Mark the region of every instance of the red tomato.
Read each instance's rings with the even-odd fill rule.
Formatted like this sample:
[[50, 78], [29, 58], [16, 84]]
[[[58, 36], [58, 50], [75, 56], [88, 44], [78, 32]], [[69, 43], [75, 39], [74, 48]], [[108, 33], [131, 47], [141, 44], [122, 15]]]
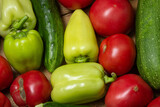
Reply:
[[144, 107], [152, 100], [153, 96], [153, 92], [151, 88], [139, 75], [133, 74], [127, 74], [122, 76], [121, 76], [114, 82], [110, 85], [106, 95], [105, 98], [105, 103], [106, 107]]
[[84, 8], [91, 4], [93, 0], [58, 0], [63, 6], [69, 9], [73, 10], [77, 9]]
[[89, 16], [95, 30], [99, 35], [104, 36], [108, 36], [119, 33], [127, 34], [131, 29], [133, 25], [134, 21], [134, 12], [132, 7], [129, 1], [127, 0], [96, 0], [91, 7], [89, 12]]
[[50, 83], [47, 79], [44, 74], [39, 71], [33, 70], [28, 72], [27, 72], [17, 77], [13, 82], [10, 88], [10, 93], [15, 103], [19, 106], [24, 106], [28, 105], [29, 107], [33, 107], [38, 104], [42, 103], [48, 100], [50, 97], [51, 90], [52, 88]]
[[2, 90], [8, 87], [9, 87], [9, 86], [13, 80], [13, 73], [10, 65], [6, 59], [2, 56], [0, 56], [0, 90]]
[[103, 40], [100, 45], [99, 58], [99, 63], [103, 66], [106, 71], [106, 72], [110, 73], [115, 72], [117, 75], [121, 75], [126, 73], [130, 71], [134, 64], [135, 59], [136, 55], [136, 51], [134, 42], [129, 36], [122, 34], [117, 34], [110, 36]]
[[149, 103], [147, 107], [160, 107], [160, 96], [156, 98]]
[[11, 107], [11, 104], [8, 98], [1, 92], [0, 93], [0, 107]]

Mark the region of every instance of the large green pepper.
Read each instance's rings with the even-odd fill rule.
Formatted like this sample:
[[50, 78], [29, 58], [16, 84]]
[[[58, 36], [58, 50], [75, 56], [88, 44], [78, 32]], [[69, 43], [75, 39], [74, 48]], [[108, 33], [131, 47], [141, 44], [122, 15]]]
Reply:
[[99, 51], [97, 42], [95, 33], [89, 18], [86, 13], [81, 10], [82, 9], [79, 9], [75, 10], [70, 19], [65, 31], [64, 38], [64, 55], [66, 63], [89, 62], [95, 62], [97, 61], [98, 53]]
[[94, 62], [89, 62], [85, 63], [76, 63], [64, 65], [58, 68], [52, 73], [51, 78], [51, 83], [53, 87], [53, 89], [51, 93], [51, 97], [53, 101], [60, 103], [65, 103], [80, 104], [89, 102], [97, 100], [103, 97], [104, 97], [105, 94], [107, 90], [106, 89], [106, 83], [114, 81], [116, 77], [116, 75], [111, 75], [114, 77], [109, 77], [106, 75], [105, 75], [103, 67], [99, 64]]
[[5, 55], [9, 62], [13, 67], [16, 70], [20, 73], [24, 73], [30, 70], [39, 69], [41, 65], [41, 63], [43, 52], [43, 42], [40, 36], [39, 32], [38, 32], [35, 30], [29, 30], [25, 29], [21, 30], [16, 30], [22, 27], [23, 23], [28, 19], [27, 15], [26, 17], [22, 18], [20, 22], [19, 23], [15, 23], [13, 30], [4, 38], [4, 51]]
[[36, 18], [32, 8], [32, 4], [31, 4], [30, 0], [0, 0], [0, 34], [3, 38], [4, 37], [11, 31], [11, 25], [15, 22], [19, 21], [20, 19], [26, 15], [30, 18], [25, 22], [25, 24], [23, 26], [24, 29], [29, 29], [29, 30], [34, 28], [36, 24]]

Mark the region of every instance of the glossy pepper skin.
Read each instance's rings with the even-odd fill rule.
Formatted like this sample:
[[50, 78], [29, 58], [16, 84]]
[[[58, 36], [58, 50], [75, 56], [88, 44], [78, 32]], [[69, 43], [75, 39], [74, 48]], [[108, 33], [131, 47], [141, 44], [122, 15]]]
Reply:
[[53, 89], [51, 93], [51, 97], [53, 101], [60, 103], [64, 103], [79, 104], [91, 102], [97, 100], [101, 98], [105, 95], [106, 91], [106, 83], [111, 82], [115, 80], [115, 75], [112, 76], [114, 77], [109, 77], [106, 75], [105, 75], [103, 67], [99, 64], [94, 62], [89, 62], [85, 63], [76, 63], [64, 65], [58, 68], [52, 73], [51, 78], [51, 83], [53, 87]]
[[91, 23], [89, 18], [85, 12], [84, 12], [80, 9], [76, 9], [73, 13], [66, 28], [64, 36], [64, 55], [66, 63], [72, 63], [89, 62], [95, 62], [97, 61], [98, 53], [99, 51], [97, 42], [94, 30]]
[[39, 69], [40, 65], [41, 67], [41, 63], [43, 52], [43, 43], [39, 33], [35, 30], [30, 30], [24, 29], [22, 30], [16, 30], [11, 32], [5, 37], [4, 42], [4, 51], [5, 55], [8, 60], [8, 61], [12, 66], [12, 67], [20, 73], [24, 73], [30, 70]]
[[11, 25], [15, 22], [19, 21], [20, 19], [26, 15], [29, 17], [28, 19], [23, 26], [24, 29], [26, 29], [30, 30], [34, 28], [35, 28], [36, 22], [36, 18], [32, 8], [32, 4], [31, 4], [30, 0], [0, 0], [0, 34], [3, 38], [4, 37], [11, 31]]

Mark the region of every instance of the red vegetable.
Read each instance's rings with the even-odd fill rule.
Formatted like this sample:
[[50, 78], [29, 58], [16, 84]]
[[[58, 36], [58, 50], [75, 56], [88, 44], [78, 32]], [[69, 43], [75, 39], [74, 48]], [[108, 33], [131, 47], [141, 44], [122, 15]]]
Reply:
[[149, 103], [147, 107], [160, 107], [160, 96], [154, 99]]
[[135, 59], [136, 55], [136, 51], [134, 42], [129, 36], [122, 34], [117, 34], [110, 36], [103, 40], [100, 45], [99, 58], [99, 63], [103, 66], [106, 71], [106, 72], [110, 73], [115, 72], [117, 75], [121, 75], [126, 73], [130, 71], [134, 64]]
[[139, 75], [133, 74], [128, 74], [118, 77], [116, 81], [112, 83], [111, 84], [105, 97], [105, 103], [106, 107], [146, 107], [148, 103], [152, 100], [153, 96], [153, 92], [151, 88]]
[[74, 10], [84, 8], [91, 4], [93, 0], [58, 0], [63, 6], [69, 9]]
[[134, 21], [134, 12], [132, 7], [129, 1], [127, 0], [96, 0], [91, 7], [89, 12], [89, 16], [90, 18], [94, 28], [97, 33], [102, 36], [109, 36], [114, 34], [121, 33], [125, 34], [129, 32], [131, 29], [133, 25]]
[[11, 107], [11, 104], [8, 98], [1, 92], [0, 93], [0, 107]]
[[9, 87], [9, 86], [13, 80], [13, 73], [10, 65], [6, 59], [2, 56], [0, 56], [0, 90], [2, 90], [8, 87]]
[[10, 93], [15, 103], [19, 106], [24, 106], [28, 105], [29, 107], [33, 107], [38, 104], [42, 103], [48, 100], [50, 97], [51, 90], [52, 90], [50, 82], [48, 81], [44, 74], [39, 71], [33, 70], [28, 72], [27, 72], [17, 77], [13, 82], [10, 88]]

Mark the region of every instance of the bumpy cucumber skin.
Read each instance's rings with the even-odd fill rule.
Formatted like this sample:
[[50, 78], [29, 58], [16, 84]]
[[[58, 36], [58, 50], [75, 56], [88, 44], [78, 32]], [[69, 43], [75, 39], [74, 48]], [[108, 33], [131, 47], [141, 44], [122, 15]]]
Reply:
[[155, 89], [160, 89], [160, 0], [139, 0], [138, 3], [137, 11], [136, 16], [136, 39], [137, 57], [137, 67], [139, 72], [142, 77], [149, 85]]
[[31, 0], [35, 14], [37, 18], [38, 24], [37, 23], [38, 30], [43, 40], [45, 48], [44, 57], [44, 64], [46, 68], [49, 72], [52, 72], [63, 63], [63, 54], [64, 36], [64, 28], [57, 3], [57, 1], [55, 0]]
[[66, 104], [62, 104], [55, 102], [45, 102], [47, 103], [43, 103], [36, 106], [34, 107], [89, 107], [91, 106], [83, 105], [76, 105]]

